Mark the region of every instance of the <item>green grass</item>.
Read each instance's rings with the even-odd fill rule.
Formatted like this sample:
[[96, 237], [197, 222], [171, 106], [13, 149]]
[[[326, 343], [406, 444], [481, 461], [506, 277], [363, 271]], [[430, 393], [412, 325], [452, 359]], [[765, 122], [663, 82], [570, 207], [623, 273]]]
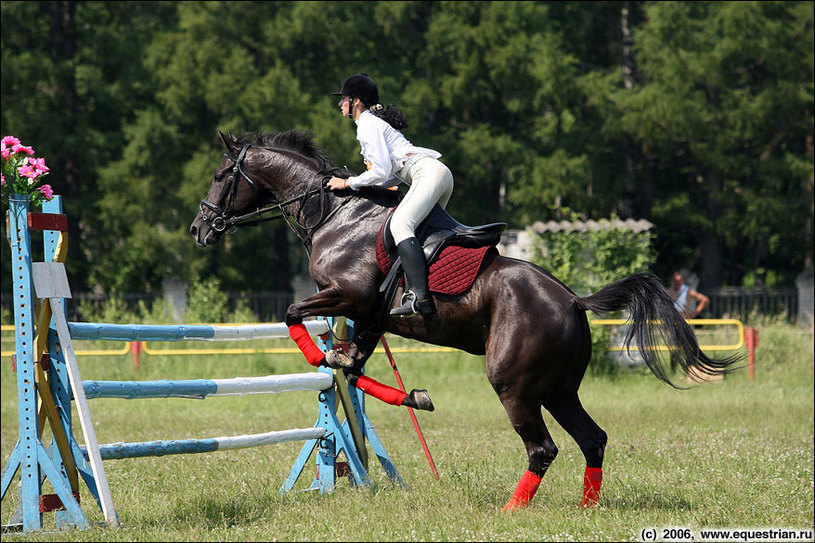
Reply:
[[[30, 535], [3, 534], [3, 541], [358, 541], [515, 541], [638, 541], [642, 528], [680, 526], [696, 530], [711, 527], [813, 529], [813, 370], [812, 337], [809, 332], [770, 323], [762, 327], [754, 381], [745, 369], [719, 382], [677, 392], [643, 371], [619, 371], [609, 376], [587, 375], [580, 392], [586, 409], [609, 435], [600, 508], [579, 511], [584, 461], [577, 446], [548, 415], [544, 415], [560, 451], [529, 509], [509, 514], [499, 513], [526, 467], [526, 456], [484, 374], [484, 359], [463, 354], [395, 354], [406, 387], [429, 389], [437, 411], [416, 412], [441, 478], [435, 481], [406, 410], [368, 400], [368, 413], [409, 490], [391, 484], [380, 467], [372, 464], [373, 489], [353, 488], [343, 479], [332, 494], [309, 492], [278, 493], [302, 444], [292, 443], [208, 454], [107, 461], [105, 467], [117, 511], [126, 525], [122, 530], [53, 531], [54, 513], [44, 513], [45, 532]], [[198, 400], [93, 400], [90, 405], [100, 443], [230, 435], [311, 426], [317, 416], [314, 393], [298, 393]], [[81, 373], [85, 379], [219, 378], [309, 371], [299, 355], [237, 357], [144, 357], [137, 374], [129, 357], [80, 358]], [[6, 358], [2, 367], [2, 455], [4, 467], [17, 437], [15, 377]], [[386, 357], [378, 354], [368, 363], [368, 374], [389, 384], [396, 384]], [[16, 478], [2, 503], [2, 521], [7, 523], [16, 507]], [[82, 507], [92, 522], [102, 522], [101, 512], [83, 486]], [[313, 480], [313, 468], [308, 467], [297, 487], [301, 490]]]

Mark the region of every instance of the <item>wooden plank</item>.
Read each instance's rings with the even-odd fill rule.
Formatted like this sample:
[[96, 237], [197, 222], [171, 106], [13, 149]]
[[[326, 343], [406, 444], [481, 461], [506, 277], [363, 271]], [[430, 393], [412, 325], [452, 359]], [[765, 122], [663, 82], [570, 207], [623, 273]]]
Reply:
[[342, 370], [334, 370], [334, 378], [337, 385], [336, 390], [346, 415], [346, 419], [350, 428], [353, 442], [357, 450], [357, 453], [363, 466], [368, 470], [368, 455], [364, 436], [362, 432], [357, 414], [352, 402], [350, 395], [349, 387], [346, 376]]
[[36, 230], [49, 230], [65, 232], [68, 230], [68, 222], [66, 214], [43, 213], [35, 212], [29, 212], [27, 221], [29, 229]]
[[33, 281], [37, 297], [41, 299], [68, 298], [72, 297], [64, 264], [60, 262], [33, 262], [32, 269]]
[[78, 412], [91, 467], [94, 477], [103, 514], [109, 527], [118, 528], [121, 522], [114, 508], [107, 479], [104, 470], [97, 440], [84, 391], [67, 323], [61, 298], [50, 298], [50, 303], [65, 361], [76, 407]]
[[[43, 353], [47, 356], [48, 346], [48, 334], [51, 318], [51, 309], [50, 304], [46, 303], [41, 306], [37, 321], [35, 342], [36, 346], [36, 365], [35, 382], [42, 404], [38, 420], [39, 435], [42, 437], [46, 416], [50, 424], [72, 491], [77, 493], [79, 489], [77, 472], [73, 456], [50, 389], [50, 384], [44, 373], [42, 365]], [[53, 257], [53, 261], [64, 263], [67, 255], [67, 237], [66, 233], [60, 233]]]

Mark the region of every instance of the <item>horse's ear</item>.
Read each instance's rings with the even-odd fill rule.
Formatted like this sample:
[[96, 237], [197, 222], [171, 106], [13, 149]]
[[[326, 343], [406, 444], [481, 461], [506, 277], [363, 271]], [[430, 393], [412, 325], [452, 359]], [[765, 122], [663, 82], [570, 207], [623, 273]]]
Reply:
[[227, 149], [231, 151], [236, 147], [237, 143], [234, 137], [230, 132], [228, 136], [224, 135], [219, 129], [218, 131], [219, 137]]

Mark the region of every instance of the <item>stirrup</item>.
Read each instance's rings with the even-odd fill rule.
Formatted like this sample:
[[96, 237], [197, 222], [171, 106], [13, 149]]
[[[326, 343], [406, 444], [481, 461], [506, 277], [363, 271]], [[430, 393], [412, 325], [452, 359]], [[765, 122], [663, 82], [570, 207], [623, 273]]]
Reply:
[[401, 303], [400, 307], [394, 308], [390, 313], [391, 316], [406, 317], [410, 317], [416, 315], [423, 315], [432, 313], [433, 309], [430, 299], [418, 300], [415, 294], [412, 290], [409, 290], [402, 295], [400, 303]]

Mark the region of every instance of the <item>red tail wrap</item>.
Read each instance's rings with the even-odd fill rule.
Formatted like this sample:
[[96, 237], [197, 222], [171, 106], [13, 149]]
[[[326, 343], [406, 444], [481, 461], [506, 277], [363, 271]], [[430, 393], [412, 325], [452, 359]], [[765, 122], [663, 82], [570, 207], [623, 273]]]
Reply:
[[521, 478], [515, 491], [511, 499], [500, 511], [510, 511], [516, 509], [526, 508], [536, 493], [541, 482], [542, 478], [527, 470]]
[[400, 406], [407, 394], [401, 391], [378, 382], [362, 374], [358, 379], [354, 386], [367, 394], [375, 397], [386, 403], [393, 405]]
[[580, 503], [580, 507], [585, 508], [593, 507], [598, 504], [602, 478], [602, 468], [598, 468], [586, 467], [584, 475], [584, 480], [583, 497]]
[[289, 325], [289, 332], [290, 336], [295, 342], [304, 355], [309, 364], [313, 366], [319, 366], [325, 355], [316, 345], [311, 338], [304, 324]]

